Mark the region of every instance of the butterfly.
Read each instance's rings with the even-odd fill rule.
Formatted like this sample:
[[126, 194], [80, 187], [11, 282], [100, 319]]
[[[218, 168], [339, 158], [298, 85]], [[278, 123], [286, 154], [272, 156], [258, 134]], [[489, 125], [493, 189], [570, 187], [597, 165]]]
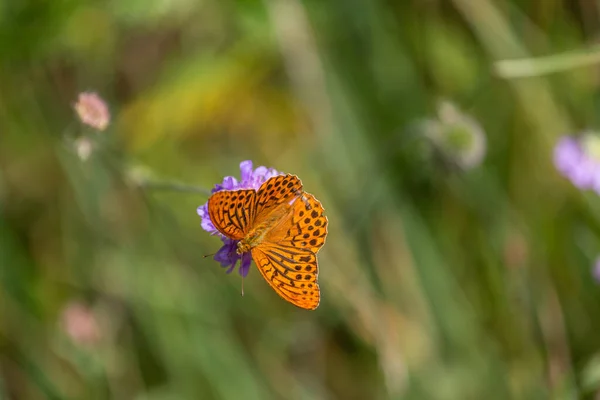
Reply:
[[208, 211], [210, 219], [219, 232], [229, 238], [237, 241], [237, 254], [250, 252], [255, 264], [268, 284], [285, 300], [301, 308], [313, 310], [318, 307], [320, 300], [320, 289], [317, 281], [318, 275], [317, 253], [326, 241], [328, 221], [321, 203], [311, 194], [304, 191], [301, 180], [296, 176], [288, 174], [272, 177], [264, 182], [259, 189], [225, 190], [214, 193], [208, 200]]

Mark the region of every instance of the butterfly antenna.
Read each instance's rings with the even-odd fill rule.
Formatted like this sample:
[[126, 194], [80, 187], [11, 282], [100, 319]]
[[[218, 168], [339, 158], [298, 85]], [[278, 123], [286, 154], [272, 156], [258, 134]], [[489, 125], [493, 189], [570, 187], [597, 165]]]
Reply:
[[203, 258], [207, 258], [208, 257], [213, 256], [217, 253], [212, 253], [214, 254], [203, 255]]

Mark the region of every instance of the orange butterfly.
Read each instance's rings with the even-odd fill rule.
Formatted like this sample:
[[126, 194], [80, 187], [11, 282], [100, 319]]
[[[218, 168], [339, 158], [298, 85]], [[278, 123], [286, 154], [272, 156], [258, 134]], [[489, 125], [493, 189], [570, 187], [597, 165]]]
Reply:
[[318, 307], [320, 300], [320, 292], [317, 280], [318, 272], [317, 253], [324, 243], [327, 235], [327, 221], [321, 203], [311, 194], [304, 192], [300, 179], [296, 175], [277, 175], [264, 182], [259, 189], [225, 190], [214, 193], [208, 200], [208, 211], [210, 219], [219, 232], [231, 239], [237, 240], [237, 254], [251, 252], [252, 257], [260, 272], [273, 289], [284, 299], [299, 307], [312, 310]]

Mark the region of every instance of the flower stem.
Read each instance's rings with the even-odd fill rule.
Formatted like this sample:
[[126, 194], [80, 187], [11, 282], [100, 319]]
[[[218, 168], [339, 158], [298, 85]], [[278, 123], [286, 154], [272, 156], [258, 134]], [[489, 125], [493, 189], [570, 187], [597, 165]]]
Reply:
[[145, 190], [158, 191], [169, 191], [191, 193], [197, 193], [204, 194], [208, 196], [212, 195], [211, 194], [211, 190], [201, 187], [179, 183], [178, 182], [158, 181], [150, 182], [152, 181], [145, 181], [140, 183], [139, 182], [139, 187]]
[[500, 60], [495, 63], [495, 69], [498, 75], [504, 78], [518, 78], [539, 76], [588, 66], [600, 63], [600, 46], [596, 46], [587, 49], [583, 49], [547, 56], [532, 58], [528, 58], [509, 60]]

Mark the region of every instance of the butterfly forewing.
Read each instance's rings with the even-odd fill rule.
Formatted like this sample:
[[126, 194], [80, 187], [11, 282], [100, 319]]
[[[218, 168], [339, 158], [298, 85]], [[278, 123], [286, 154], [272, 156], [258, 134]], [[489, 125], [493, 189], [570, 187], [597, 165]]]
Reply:
[[209, 217], [216, 228], [224, 235], [232, 239], [237, 240], [243, 239], [254, 222], [256, 207], [256, 191], [252, 190], [239, 190], [231, 191], [225, 190], [214, 193], [209, 199], [208, 206]]
[[302, 193], [302, 183], [298, 177], [293, 175], [277, 175], [269, 179], [262, 184], [257, 193], [256, 208], [257, 223], [264, 219], [273, 208], [277, 206], [291, 201]]
[[312, 310], [318, 307], [320, 300], [320, 290], [317, 282], [318, 270], [316, 255], [308, 250], [302, 250], [271, 244], [264, 244], [252, 249], [252, 256], [260, 272], [273, 289], [284, 299], [299, 307]]

